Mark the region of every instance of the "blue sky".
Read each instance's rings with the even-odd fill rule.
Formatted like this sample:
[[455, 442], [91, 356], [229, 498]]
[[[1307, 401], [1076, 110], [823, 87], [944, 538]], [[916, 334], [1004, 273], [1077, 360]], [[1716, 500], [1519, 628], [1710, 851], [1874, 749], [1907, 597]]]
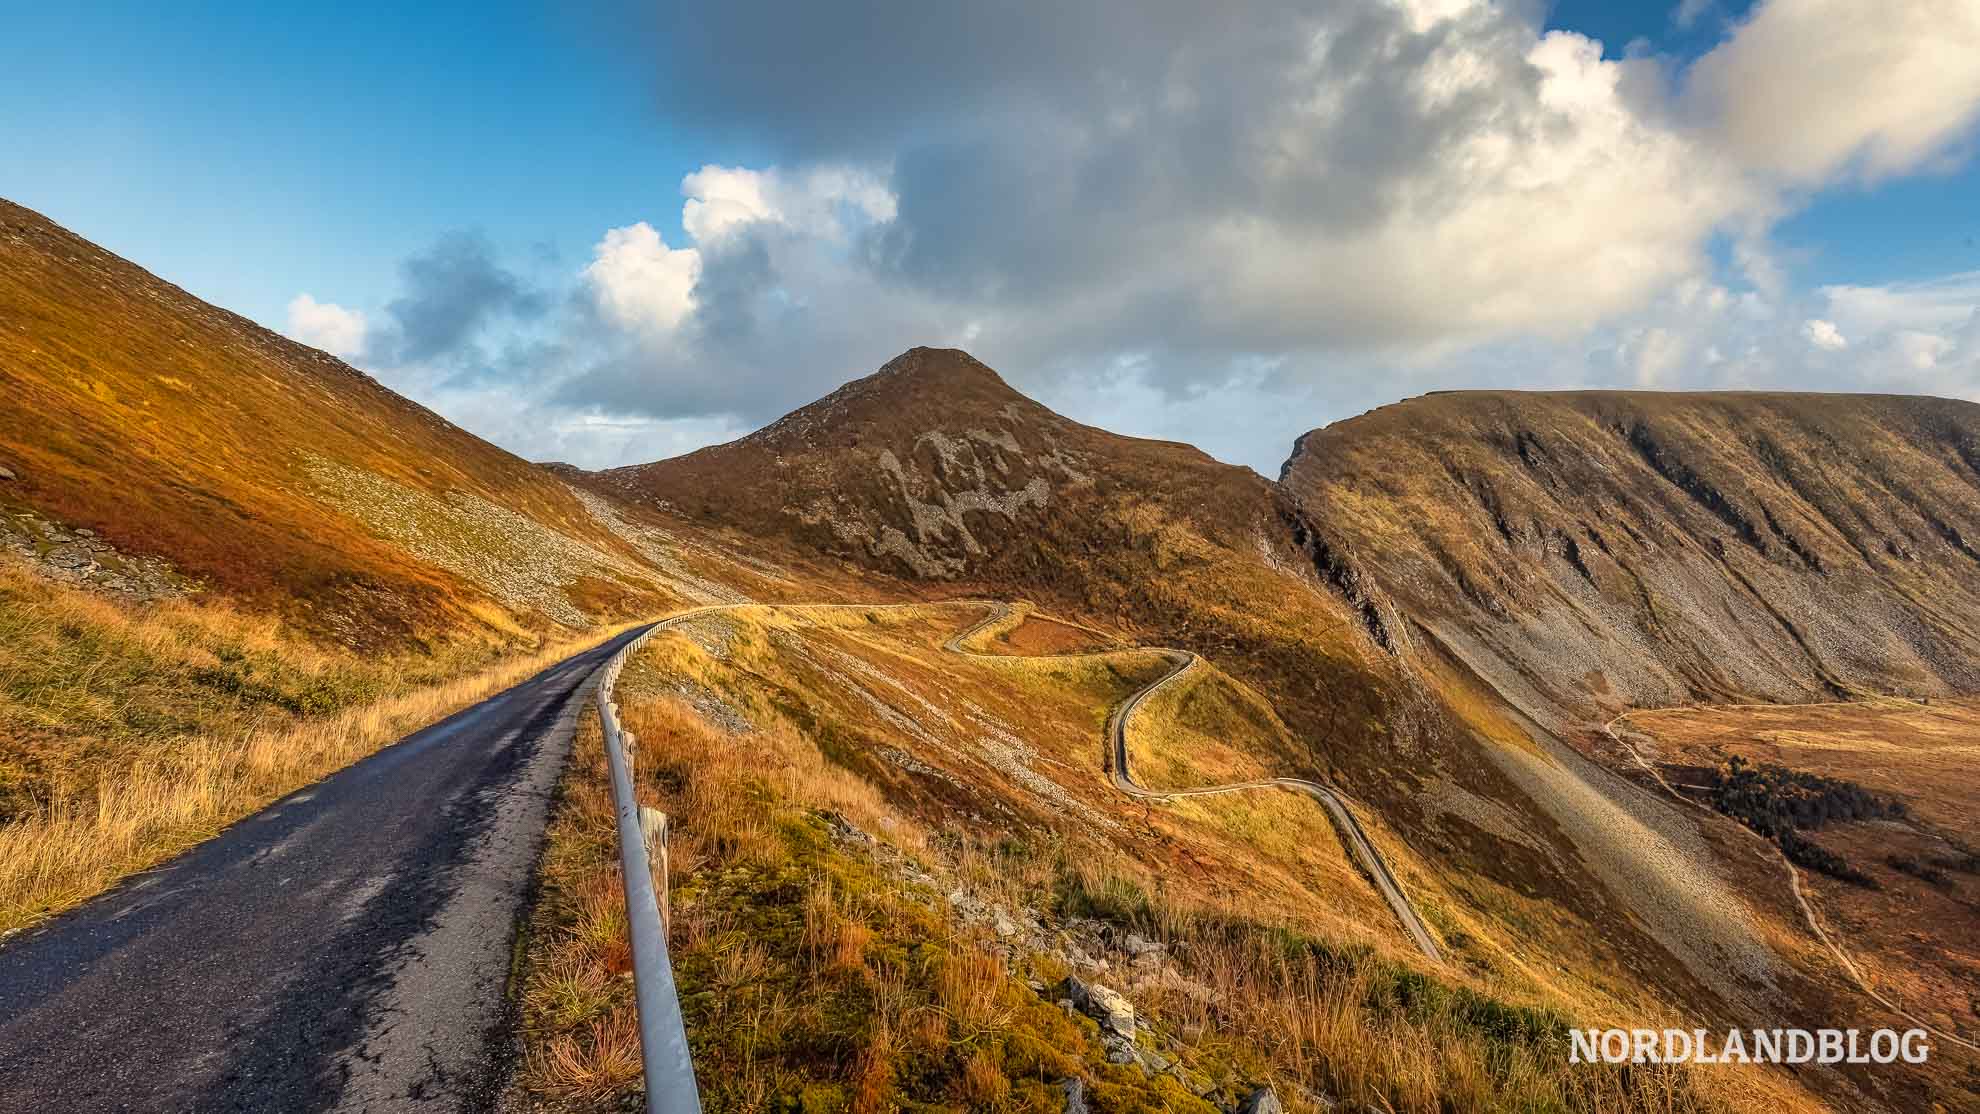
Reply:
[[[1205, 25], [1192, 3], [1041, 5], [994, 25], [880, 0], [825, 21], [797, 6], [751, 0], [714, 10], [633, 4], [63, 5], [12, 12], [0, 44], [0, 191], [218, 304], [327, 347], [518, 452], [603, 464], [660, 456], [753, 427], [914, 343], [965, 343], [1048, 403], [1125, 431], [1182, 438], [1268, 471], [1298, 431], [1404, 394], [1450, 385], [1813, 386], [1979, 391], [1958, 310], [1980, 258], [1970, 81], [1910, 89], [1973, 30], [1962, 0], [1634, 3], [1563, 0], [1547, 9], [1434, 0], [1255, 5], [1256, 35]], [[1825, 137], [1822, 119], [1751, 117], [1814, 67], [1892, 110]], [[1515, 198], [1450, 169], [1496, 135], [1508, 104], [1552, 123], [1508, 133], [1515, 145], [1573, 132], [1586, 142], [1518, 153], [1506, 178], [1560, 177]], [[1861, 21], [1897, 69], [1794, 57], [1812, 19]], [[1384, 43], [1380, 65], [1285, 55], [1275, 21], [1328, 41]], [[1433, 110], [1415, 93], [1459, 58], [1489, 76]], [[1424, 274], [1391, 265], [1393, 253], [1462, 241], [1466, 252]], [[1293, 74], [1352, 109], [1274, 117], [1304, 88]], [[1548, 30], [1601, 40], [1592, 60], [1546, 44]], [[1603, 176], [1624, 159], [1646, 165], [1642, 194]], [[1927, 130], [1905, 99], [1960, 109]], [[1243, 165], [1258, 150], [1302, 152], [1290, 167]], [[1317, 271], [1359, 267], [1367, 280], [1335, 284]], [[343, 316], [296, 316], [303, 294]], [[1482, 258], [1475, 291], [1450, 278]], [[1503, 243], [1479, 233], [1510, 213]], [[1398, 199], [1456, 198], [1441, 209]]]
[[387, 292], [400, 258], [447, 231], [479, 228], [522, 255], [543, 244], [574, 257], [605, 228], [650, 215], [696, 161], [646, 99], [644, 76], [603, 44], [603, 26], [553, 4], [164, 5], [138, 2], [39, 6], [12, 14], [0, 47], [0, 70], [10, 74], [0, 123], [0, 191], [216, 301], [278, 327], [287, 301], [300, 289]]

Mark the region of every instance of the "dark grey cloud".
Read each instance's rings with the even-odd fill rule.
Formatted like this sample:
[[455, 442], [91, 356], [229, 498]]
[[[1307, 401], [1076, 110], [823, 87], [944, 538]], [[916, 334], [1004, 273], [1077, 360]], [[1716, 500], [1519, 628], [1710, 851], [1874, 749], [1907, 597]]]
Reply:
[[[718, 5], [659, 4], [650, 16], [658, 101], [663, 117], [760, 144], [786, 165], [835, 161], [890, 164], [901, 213], [871, 251], [905, 282], [954, 295], [1035, 304], [1076, 288], [1169, 264], [1183, 226], [1250, 220], [1289, 228], [1361, 227], [1394, 217], [1400, 207], [1456, 203], [1432, 190], [1404, 192], [1495, 116], [1530, 112], [1540, 77], [1522, 58], [1532, 33], [1499, 10], [1485, 10], [1418, 31], [1402, 7], [1366, 0], [1326, 3], [1244, 0], [1211, 7], [1194, 0], [1103, 0], [1097, 3], [932, 4], [876, 0], [830, 6], [746, 0]], [[1454, 40], [1504, 39], [1476, 55], [1502, 71], [1453, 99], [1428, 104], [1421, 94], [1423, 71]], [[1172, 291], [1156, 295], [1149, 312], [1174, 312]]]
[[552, 300], [498, 261], [493, 248], [484, 235], [465, 231], [450, 233], [400, 264], [402, 293], [385, 306], [386, 325], [373, 336], [366, 353], [368, 359], [395, 365], [431, 363], [471, 353], [482, 331], [499, 320], [531, 320], [544, 315]]

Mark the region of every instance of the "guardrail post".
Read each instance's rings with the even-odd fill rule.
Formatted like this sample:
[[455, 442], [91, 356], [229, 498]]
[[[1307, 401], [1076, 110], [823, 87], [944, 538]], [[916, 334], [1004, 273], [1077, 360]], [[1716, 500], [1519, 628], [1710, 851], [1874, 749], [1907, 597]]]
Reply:
[[669, 888], [670, 869], [669, 860], [669, 842], [670, 828], [667, 814], [656, 808], [645, 806], [640, 809], [640, 825], [643, 841], [648, 853], [648, 862], [653, 876], [655, 893], [664, 932], [670, 933], [671, 927]]

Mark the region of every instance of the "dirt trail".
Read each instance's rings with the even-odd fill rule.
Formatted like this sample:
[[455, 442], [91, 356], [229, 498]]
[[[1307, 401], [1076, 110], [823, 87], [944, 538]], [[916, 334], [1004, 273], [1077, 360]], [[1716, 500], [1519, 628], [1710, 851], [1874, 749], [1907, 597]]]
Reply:
[[[1765, 842], [1785, 871], [1794, 897], [1808, 927], [1862, 992], [1888, 1010], [1940, 1039], [1973, 1051], [1980, 1051], [1980, 1045], [1934, 1027], [1885, 997], [1873, 987], [1839, 941], [1826, 930], [1803, 885], [1800, 872], [1775, 843], [1755, 833], [1749, 833]], [[1682, 794], [1666, 780], [1656, 766], [1644, 757], [1615, 727], [1635, 712], [1665, 709], [1636, 709], [1618, 715], [1603, 725], [1603, 729], [1670, 797], [1716, 818], [1722, 814]], [[1731, 705], [1736, 708], [1823, 707], [1846, 703], [1833, 701], [1793, 705]]]

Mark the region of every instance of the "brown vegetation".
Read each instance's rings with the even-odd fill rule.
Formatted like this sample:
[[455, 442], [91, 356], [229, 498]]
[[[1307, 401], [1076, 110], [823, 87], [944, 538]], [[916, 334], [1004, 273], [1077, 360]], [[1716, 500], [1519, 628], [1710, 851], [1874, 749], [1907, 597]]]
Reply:
[[[1963, 627], [1877, 610], [1911, 641], [1895, 648], [1805, 617], [1829, 606], [1810, 577], [1831, 577], [1858, 601], [1909, 607], [1959, 548], [1933, 521], [1968, 536], [1955, 496], [1968, 481], [1957, 404], [1868, 400], [1848, 432], [1873, 458], [1845, 495], [1807, 495], [1813, 509], [1773, 518], [1794, 543], [1738, 528], [1768, 518], [1730, 477], [1747, 466], [1720, 427], [1751, 420], [1785, 455], [1772, 483], [1802, 493], [1830, 403], [1819, 400], [1521, 396], [1428, 400], [1305, 438], [1283, 486], [1209, 460], [1186, 446], [1123, 438], [1074, 424], [1028, 401], [964, 353], [918, 350], [754, 435], [674, 461], [605, 473], [590, 482], [654, 505], [680, 527], [753, 540], [771, 554], [823, 549], [867, 570], [910, 578], [885, 593], [1021, 596], [1131, 641], [1192, 648], [1268, 708], [1281, 727], [1219, 736], [1170, 721], [1184, 752], [1142, 753], [1150, 770], [1249, 769], [1330, 781], [1354, 799], [1466, 970], [1524, 985], [1582, 1017], [1807, 1020], [1828, 1013], [1834, 963], [1774, 906], [1766, 861], [1720, 856], [1728, 835], [1673, 818], [1564, 746], [1595, 711], [1647, 693], [1826, 691], [1824, 677], [1896, 676], [1937, 685], [1961, 683]], [[1295, 904], [1308, 925], [1329, 921], [1283, 879], [1315, 877], [1313, 856], [1275, 884], [1296, 826], [1247, 802], [1190, 803], [1150, 818], [1157, 832], [1188, 810], [1245, 850], [1195, 853], [1257, 871], [1235, 888]], [[1802, 518], [1845, 517], [1852, 498], [1918, 567], [1853, 571]], [[1639, 547], [1607, 558], [1592, 540], [1567, 545], [1547, 527], [1555, 508]], [[1629, 596], [1577, 597], [1632, 582], [1610, 564], [1647, 568], [1670, 559], [1677, 571]], [[1467, 415], [1544, 415], [1538, 437], [1499, 436]], [[1893, 1083], [1857, 1074], [1811, 1081], [1841, 1102]], [[1565, 567], [1566, 589], [1493, 561]], [[1901, 489], [1913, 511], [1885, 513], [1877, 501]], [[1641, 602], [1648, 609], [1626, 630], [1603, 625]], [[963, 784], [1018, 775], [996, 769], [958, 776]], [[1567, 670], [1554, 653], [1602, 665]], [[1159, 862], [1174, 846], [1136, 850]], [[949, 789], [918, 789], [955, 806]], [[898, 773], [860, 767], [893, 786]]]
[[[534, 467], [480, 441], [339, 362], [207, 305], [17, 207], [0, 203], [1, 511], [76, 529], [207, 594], [133, 609], [0, 568], [0, 932], [43, 916], [558, 653], [543, 632], [705, 600], [1025, 596], [1055, 610], [996, 633], [1003, 649], [1035, 655], [1158, 642], [1203, 653], [1203, 675], [1160, 695], [1131, 745], [1152, 782], [1288, 774], [1339, 784], [1450, 951], [1448, 968], [1427, 969], [1404, 944], [1309, 804], [1289, 797], [1130, 804], [1098, 771], [1106, 711], [1161, 665], [1143, 654], [1036, 663], [962, 661], [939, 650], [968, 608], [761, 608], [657, 642], [624, 679], [629, 721], [648, 741], [641, 790], [678, 818], [676, 953], [714, 1109], [1059, 1109], [1058, 1079], [1083, 1077], [1096, 1109], [1192, 1109], [1264, 1078], [1390, 1109], [1797, 1109], [1808, 1097], [1926, 1099], [1913, 1077], [1569, 1070], [1557, 1053], [1565, 1023], [1811, 1023], [1837, 982], [1732, 824], [1668, 817], [1558, 744], [1629, 703], [1978, 689], [1980, 409], [1932, 400], [1782, 396], [1467, 395], [1418, 400], [1308, 435], [1278, 485], [1182, 445], [1117, 437], [1038, 407], [964, 353], [922, 349], [737, 443], [602, 476]], [[1910, 827], [1844, 822], [1821, 837], [1884, 890], [1815, 884], [1816, 900], [1867, 946], [1877, 981], [1935, 1009], [1975, 975], [1965, 937], [1911, 925], [1972, 907], [1971, 739], [1913, 709], [1901, 713], [1929, 747], [1826, 721], [1791, 760], [1774, 737], [1749, 754], [1905, 800]], [[522, 1082], [540, 1104], [585, 1109], [626, 1094], [639, 1071], [597, 739], [584, 736], [554, 827], [526, 976], [524, 1015], [535, 1044]], [[1090, 1021], [1037, 994], [1079, 963], [1052, 934], [1102, 931], [1160, 942], [1159, 978], [1116, 951], [1095, 955], [1156, 1023], [1144, 1049], [1182, 1065], [1173, 1073], [1109, 1063]]]
[[[1234, 1095], [1269, 1076], [1296, 1110], [1309, 1107], [1299, 1087], [1392, 1109], [1732, 1110], [1759, 1103], [1794, 1106], [1789, 1091], [1763, 1074], [1569, 1068], [1564, 1014], [1499, 998], [1476, 978], [1418, 971], [1407, 947], [1375, 949], [1344, 920], [1327, 936], [1296, 929], [1317, 906], [1366, 891], [1349, 870], [1339, 885], [1302, 877], [1278, 897], [1303, 915], [1266, 914], [1257, 869], [1197, 815], [1161, 810], [1134, 826], [1057, 822], [1038, 812], [1016, 776], [968, 778], [944, 719], [978, 713], [1010, 724], [1039, 757], [1030, 763], [1070, 794], [1091, 786], [1115, 816], [1136, 812], [1095, 782], [1104, 709], [1124, 692], [1082, 663], [989, 663], [924, 674], [945, 635], [972, 617], [968, 610], [748, 612], [694, 637], [664, 634], [633, 660], [622, 682], [622, 713], [641, 739], [640, 792], [674, 817], [674, 960], [709, 1110], [1060, 1110], [1059, 1079], [1079, 1075], [1096, 1110], [1208, 1110], [1195, 1091]], [[552, 831], [544, 903], [534, 919], [524, 1014], [535, 1049], [521, 1084], [542, 1108], [593, 1108], [634, 1083], [611, 1070], [631, 998], [614, 973], [625, 957], [602, 757], [592, 734], [583, 737]], [[1092, 1022], [1052, 1004], [1064, 974], [1126, 981], [1153, 1027], [1146, 1046], [1180, 1066], [1158, 1074], [1107, 1062]], [[1074, 970], [1059, 946], [1005, 935], [968, 911], [988, 908], [1043, 935], [1085, 923], [1158, 941], [1167, 963]], [[685, 686], [747, 716], [742, 732], [717, 731], [669, 686]], [[904, 781], [886, 750], [906, 750], [918, 773]]]
[[485, 626], [490, 617], [487, 588], [418, 558], [322, 500], [307, 464], [317, 458], [437, 497], [464, 493], [606, 551], [633, 556], [554, 476], [473, 436], [335, 359], [203, 302], [19, 206], [0, 200], [0, 398], [0, 458], [17, 478], [0, 486], [0, 512], [21, 504], [72, 526], [92, 529], [123, 552], [163, 557], [182, 572], [318, 638], [365, 647], [395, 648]]
[[1980, 878], [1974, 869], [1974, 817], [1980, 809], [1980, 790], [1970, 772], [1975, 737], [1980, 737], [1980, 712], [1971, 701], [1934, 701], [1928, 704], [1886, 699], [1861, 702], [1786, 706], [1688, 707], [1633, 713], [1628, 719], [1673, 785], [1707, 784], [1702, 773], [1736, 761], [1751, 767], [1794, 768], [1829, 783], [1845, 781], [1902, 804], [1902, 816], [1835, 817], [1820, 828], [1819, 846], [1869, 883], [1866, 887], [1806, 874], [1806, 884], [1820, 915], [1869, 980], [1893, 1000], [1942, 1030], [1972, 1040], [1980, 1036], [1980, 1001], [1970, 990], [1980, 983]]
[[1857, 395], [1455, 392], [1401, 402], [1305, 435], [1285, 470], [1285, 483], [1351, 563], [1432, 637], [1542, 718], [1730, 699], [1805, 700], [1856, 692], [1945, 693], [1980, 689], [1980, 434], [1980, 405], [1940, 399]]

